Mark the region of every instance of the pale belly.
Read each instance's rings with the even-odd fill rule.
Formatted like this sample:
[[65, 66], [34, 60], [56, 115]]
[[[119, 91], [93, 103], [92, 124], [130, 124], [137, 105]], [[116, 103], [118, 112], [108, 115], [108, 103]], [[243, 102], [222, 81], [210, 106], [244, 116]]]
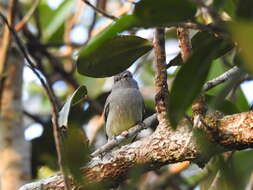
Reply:
[[120, 101], [114, 101], [114, 102], [110, 104], [110, 110], [107, 118], [106, 127], [107, 134], [109, 138], [111, 138], [118, 135], [124, 131], [132, 127], [137, 124], [137, 123], [142, 121], [143, 113], [143, 102], [142, 98], [137, 89], [132, 89], [134, 90], [122, 91], [121, 96], [121, 100], [124, 99], [124, 102]]

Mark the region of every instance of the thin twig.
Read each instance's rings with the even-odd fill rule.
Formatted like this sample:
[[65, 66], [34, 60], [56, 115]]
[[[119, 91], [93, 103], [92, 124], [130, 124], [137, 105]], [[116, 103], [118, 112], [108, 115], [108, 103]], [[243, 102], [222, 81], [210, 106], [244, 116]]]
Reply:
[[217, 77], [205, 83], [202, 89], [203, 91], [207, 91], [216, 86], [230, 79], [234, 76], [238, 74], [239, 72], [240, 74], [240, 68], [239, 68], [236, 66], [234, 66], [234, 67]]
[[135, 136], [137, 133], [144, 129], [148, 128], [156, 123], [157, 121], [156, 116], [157, 118], [157, 114], [154, 114], [144, 120], [142, 124], [138, 124], [126, 131], [124, 131], [119, 135], [114, 138], [115, 139], [110, 140], [104, 145], [91, 154], [92, 157], [95, 157], [105, 152], [107, 152], [111, 150], [118, 145], [131, 137]]
[[[64, 34], [64, 43], [71, 43], [70, 35], [71, 31], [74, 27], [79, 22], [80, 18], [83, 8], [86, 5], [84, 4], [83, 4], [80, 0], [76, 6], [76, 9], [73, 15], [72, 15], [67, 19], [65, 23]], [[67, 47], [70, 48], [72, 48], [72, 46]], [[72, 52], [71, 50], [70, 52]]]
[[[130, 1], [126, 3], [119, 9], [116, 11], [114, 15], [118, 17], [119, 17], [124, 14], [131, 10], [132, 5], [133, 4], [129, 2], [134, 1], [135, 0], [128, 0]], [[104, 22], [101, 24], [102, 25], [98, 27], [93, 30], [91, 34], [91, 37], [93, 37], [100, 33], [102, 31], [114, 21], [112, 20], [108, 20]]]
[[45, 126], [46, 122], [43, 121], [39, 116], [35, 115], [34, 115], [30, 113], [25, 110], [23, 110], [24, 115], [28, 117], [37, 123], [39, 123], [44, 126]]
[[86, 45], [90, 39], [92, 35], [92, 32], [95, 26], [97, 18], [97, 13], [98, 12], [94, 11], [92, 21], [88, 29], [88, 37], [85, 43]]
[[9, 24], [7, 20], [4, 15], [0, 13], [1, 18], [2, 18], [9, 30], [12, 34], [19, 48], [27, 62], [27, 65], [34, 73], [37, 76], [45, 90], [48, 96], [53, 109], [52, 112], [52, 116], [53, 130], [57, 153], [59, 166], [62, 173], [63, 173], [64, 177], [65, 186], [67, 190], [71, 190], [70, 189], [67, 176], [66, 177], [63, 171], [63, 161], [62, 154], [63, 152], [62, 147], [63, 149], [61, 138], [60, 129], [58, 123], [58, 110], [56, 98], [51, 87], [47, 82], [47, 78], [43, 77], [39, 71], [38, 71], [36, 66], [32, 60], [30, 59], [29, 54], [26, 48], [18, 36], [16, 32]]
[[82, 0], [82, 1], [91, 7], [97, 12], [104, 16], [105, 17], [109, 18], [110, 19], [115, 20], [118, 18], [114, 16], [109, 14], [102, 10], [98, 8], [93, 5], [87, 0]]
[[15, 30], [18, 31], [22, 30], [22, 29], [27, 23], [30, 19], [38, 6], [41, 0], [35, 0], [35, 1], [32, 5], [32, 6], [25, 16], [23, 18], [20, 22], [15, 25]]

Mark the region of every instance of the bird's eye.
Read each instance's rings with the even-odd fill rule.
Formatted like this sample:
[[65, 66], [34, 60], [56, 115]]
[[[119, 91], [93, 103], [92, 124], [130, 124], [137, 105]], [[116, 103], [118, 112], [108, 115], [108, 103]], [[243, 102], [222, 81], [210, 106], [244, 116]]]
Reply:
[[123, 75], [124, 78], [128, 78], [129, 77], [128, 73], [127, 73]]
[[116, 76], [115, 78], [114, 76], [114, 82], [116, 82], [120, 80], [120, 78]]

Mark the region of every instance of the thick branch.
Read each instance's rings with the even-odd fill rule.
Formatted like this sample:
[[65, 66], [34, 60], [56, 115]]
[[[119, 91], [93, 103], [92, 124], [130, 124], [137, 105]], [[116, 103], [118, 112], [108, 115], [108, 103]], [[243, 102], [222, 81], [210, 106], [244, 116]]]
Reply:
[[[168, 130], [168, 128], [158, 127], [156, 131], [152, 135], [116, 150], [102, 158], [93, 158], [91, 162], [86, 167], [82, 169], [85, 177], [90, 182], [101, 182], [110, 179], [115, 179], [114, 182], [119, 177], [125, 174], [134, 166], [140, 164], [149, 164], [150, 168], [159, 167], [166, 164], [179, 162], [186, 160], [199, 162], [199, 161], [203, 160], [204, 156], [200, 147], [194, 137], [193, 133], [186, 120], [183, 120], [175, 131]], [[212, 128], [212, 130], [203, 128], [209, 135], [210, 140], [217, 143], [223, 147], [223, 151], [232, 149], [237, 150], [253, 147], [253, 130], [252, 126], [253, 120], [253, 111], [227, 116], [217, 120]], [[61, 176], [55, 176], [50, 178], [50, 180], [44, 180], [23, 186], [20, 190], [36, 189], [63, 189], [63, 182]], [[189, 139], [193, 139], [190, 142]]]

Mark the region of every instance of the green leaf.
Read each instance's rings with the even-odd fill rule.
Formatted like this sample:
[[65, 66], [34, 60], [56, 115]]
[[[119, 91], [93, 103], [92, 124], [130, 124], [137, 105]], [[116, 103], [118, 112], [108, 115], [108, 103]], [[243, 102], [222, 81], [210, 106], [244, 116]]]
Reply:
[[71, 97], [69, 97], [63, 107], [59, 113], [59, 116], [58, 123], [60, 127], [68, 127], [68, 121], [71, 108], [73, 106], [77, 104], [84, 99], [87, 93], [87, 90], [85, 86], [80, 86], [73, 94]]
[[148, 40], [135, 36], [116, 36], [113, 38], [108, 40], [104, 43], [100, 45], [100, 47], [94, 51], [85, 51], [85, 47], [80, 53], [77, 62], [77, 68], [79, 73], [92, 77], [107, 77], [112, 76], [125, 70], [133, 64], [138, 58], [152, 49], [152, 44]]
[[44, 30], [43, 31], [43, 39], [44, 41], [48, 41], [55, 32], [59, 30], [59, 29], [63, 24], [66, 20], [69, 14], [70, 14], [74, 4], [74, 1], [66, 0], [55, 10], [51, 10], [47, 5], [42, 5], [40, 12], [41, 12], [41, 18], [43, 22], [42, 25]]
[[[198, 32], [197, 34], [193, 36], [191, 40], [192, 48], [193, 51], [199, 47], [199, 44], [203, 43], [206, 39], [211, 38], [215, 38], [215, 36], [214, 35], [207, 32]], [[222, 56], [231, 50], [234, 46], [234, 44], [230, 41], [227, 39], [223, 41], [224, 42], [220, 44], [220, 46], [213, 56], [213, 59], [217, 59], [217, 58]], [[173, 65], [179, 65], [183, 64], [182, 58], [181, 57], [181, 53], [179, 53], [174, 59], [170, 61], [171, 63], [172, 61]]]
[[205, 165], [204, 171], [206, 172], [204, 177], [200, 181], [199, 186], [201, 190], [207, 190], [205, 189], [212, 190], [228, 190], [226, 184], [224, 184], [224, 179], [220, 179], [223, 177], [221, 177], [222, 175], [221, 168], [224, 168], [226, 164], [226, 162], [222, 155], [217, 155], [219, 156], [214, 156], [206, 166]]
[[[225, 100], [225, 99], [231, 91], [239, 82], [240, 81], [242, 80], [242, 76], [244, 76], [244, 72], [240, 72], [238, 73], [232, 77], [224, 87], [216, 94], [215, 99], [214, 97], [211, 103], [211, 107], [215, 109], [214, 110], [222, 108], [222, 104]], [[238, 109], [237, 114], [239, 111]]]
[[100, 48], [109, 40], [116, 36], [118, 33], [130, 28], [134, 26], [136, 22], [136, 18], [132, 15], [123, 15], [123, 16], [116, 20], [116, 22], [112, 24], [105, 29], [100, 33], [89, 41], [87, 45], [82, 48], [81, 49], [78, 54], [78, 57], [81, 57], [93, 54], [96, 52], [98, 53], [98, 49], [102, 49]]
[[142, 0], [136, 4], [133, 14], [138, 19], [139, 23], [140, 26], [149, 27], [159, 26], [163, 26], [180, 22], [186, 21], [194, 18], [196, 12], [196, 8], [190, 1], [186, 0], [155, 0], [157, 1], [151, 0]]
[[[215, 60], [214, 60], [207, 78], [207, 81], [211, 80], [219, 76], [228, 70], [229, 69], [225, 67], [222, 60], [221, 59], [217, 59]], [[215, 95], [224, 87], [226, 82], [224, 83], [222, 83], [207, 91], [208, 94], [211, 95]]]
[[64, 172], [71, 175], [75, 181], [79, 184], [84, 184], [83, 176], [81, 171], [81, 167], [85, 165], [89, 160], [89, 155], [90, 151], [89, 150], [88, 141], [85, 133], [82, 128], [79, 127], [72, 124], [71, 123], [72, 127], [70, 128], [69, 128], [63, 142], [64, 150]]
[[217, 107], [212, 107], [213, 106], [213, 102], [216, 97], [216, 96], [209, 95], [205, 95], [205, 99], [208, 105], [209, 106], [215, 110], [217, 109], [225, 114], [234, 114], [240, 112], [236, 105], [231, 102], [228, 100], [224, 100], [218, 105], [215, 106]]
[[199, 32], [192, 38], [191, 42], [192, 40], [193, 52], [194, 50], [194, 49], [198, 48], [198, 47], [201, 43], [207, 39], [215, 39], [219, 41], [219, 47], [213, 53], [212, 58], [213, 60], [218, 58], [222, 56], [231, 50], [234, 46], [234, 44], [229, 40], [223, 37], [224, 38], [217, 37], [210, 33], [204, 32]]
[[77, 109], [76, 105], [85, 98], [86, 94], [87, 94], [87, 90], [85, 86], [80, 86], [67, 100], [63, 107], [59, 113], [59, 118], [58, 122], [60, 127], [66, 126], [67, 128], [66, 132], [63, 137], [63, 161], [64, 173], [67, 175], [71, 175], [76, 182], [83, 185], [82, 173], [80, 167], [84, 165], [89, 159], [89, 153], [88, 140], [85, 133], [82, 128], [80, 123], [75, 117]]
[[253, 32], [253, 22], [235, 22], [228, 25], [228, 26], [232, 34], [232, 36], [235, 42], [237, 42], [239, 46], [241, 49], [241, 54], [244, 61], [242, 61], [242, 62], [247, 70], [252, 73], [253, 73], [253, 40], [252, 36]]
[[192, 54], [181, 68], [178, 73], [173, 83], [169, 100], [169, 117], [172, 127], [175, 128], [187, 109], [200, 92], [203, 85], [206, 79], [213, 59], [216, 58], [220, 51], [223, 47], [224, 40], [220, 38], [214, 36], [210, 36], [201, 43], [199, 43], [198, 48], [195, 48]]
[[238, 0], [214, 0], [213, 2], [213, 6], [217, 9], [221, 9], [225, 11], [232, 17], [234, 17], [236, 13], [236, 9], [237, 3]]
[[208, 189], [213, 190], [239, 190], [247, 189], [246, 187], [248, 182], [249, 182], [251, 174], [252, 174], [253, 166], [252, 160], [253, 152], [252, 150], [249, 150], [245, 151], [240, 151], [236, 152], [231, 156], [227, 158], [222, 158], [221, 156], [217, 157], [215, 157], [216, 160], [213, 159], [213, 161], [209, 166], [208, 171], [209, 169], [209, 176], [208, 176], [202, 180], [200, 184], [200, 188], [204, 190]]
[[250, 109], [250, 105], [249, 105], [245, 96], [242, 90], [240, 89], [242, 88], [238, 88], [236, 92], [236, 101], [235, 103], [239, 110], [239, 112], [245, 112], [249, 110]]
[[235, 189], [245, 189], [246, 186], [249, 180], [253, 170], [253, 161], [252, 163], [253, 151], [251, 150], [247, 150], [245, 151], [240, 151], [235, 153], [230, 161], [232, 163], [227, 165], [230, 166], [227, 171], [229, 175], [233, 170], [234, 179], [233, 177], [233, 185], [237, 185]]
[[[116, 36], [119, 32], [136, 27], [150, 26], [149, 19], [151, 18], [151, 26], [158, 26], [162, 24], [166, 25], [166, 24], [184, 21], [190, 19], [195, 15], [196, 9], [193, 5], [186, 0], [177, 0], [171, 1], [163, 0], [159, 0], [155, 3], [149, 0], [145, 0], [137, 4], [133, 15], [124, 15], [118, 19], [97, 36], [90, 41], [86, 46], [81, 49], [78, 56], [77, 65], [78, 72], [81, 74], [93, 77], [104, 77], [111, 76], [124, 70], [130, 66], [132, 62], [151, 49], [151, 43], [147, 43], [143, 40], [144, 41], [139, 40], [130, 38], [118, 39], [116, 38], [122, 38]], [[134, 49], [134, 47], [129, 48], [123, 47], [123, 52], [121, 53], [121, 49], [124, 44], [127, 46], [133, 44], [139, 46]], [[146, 11], [149, 14], [154, 11], [160, 14], [150, 15], [147, 19]], [[119, 45], [120, 47], [117, 46], [118, 41], [122, 41]], [[183, 12], [179, 14], [177, 10], [181, 10]], [[105, 61], [113, 61], [108, 63], [104, 64]], [[123, 58], [121, 60], [119, 59], [123, 54]], [[115, 62], [121, 62], [116, 65], [116, 67]], [[110, 56], [113, 51], [114, 55]], [[117, 50], [115, 54], [113, 50]], [[158, 5], [160, 6], [154, 6], [154, 4]], [[145, 15], [141, 14], [145, 12]], [[112, 50], [110, 45], [112, 45]], [[148, 23], [145, 21], [146, 19]]]

